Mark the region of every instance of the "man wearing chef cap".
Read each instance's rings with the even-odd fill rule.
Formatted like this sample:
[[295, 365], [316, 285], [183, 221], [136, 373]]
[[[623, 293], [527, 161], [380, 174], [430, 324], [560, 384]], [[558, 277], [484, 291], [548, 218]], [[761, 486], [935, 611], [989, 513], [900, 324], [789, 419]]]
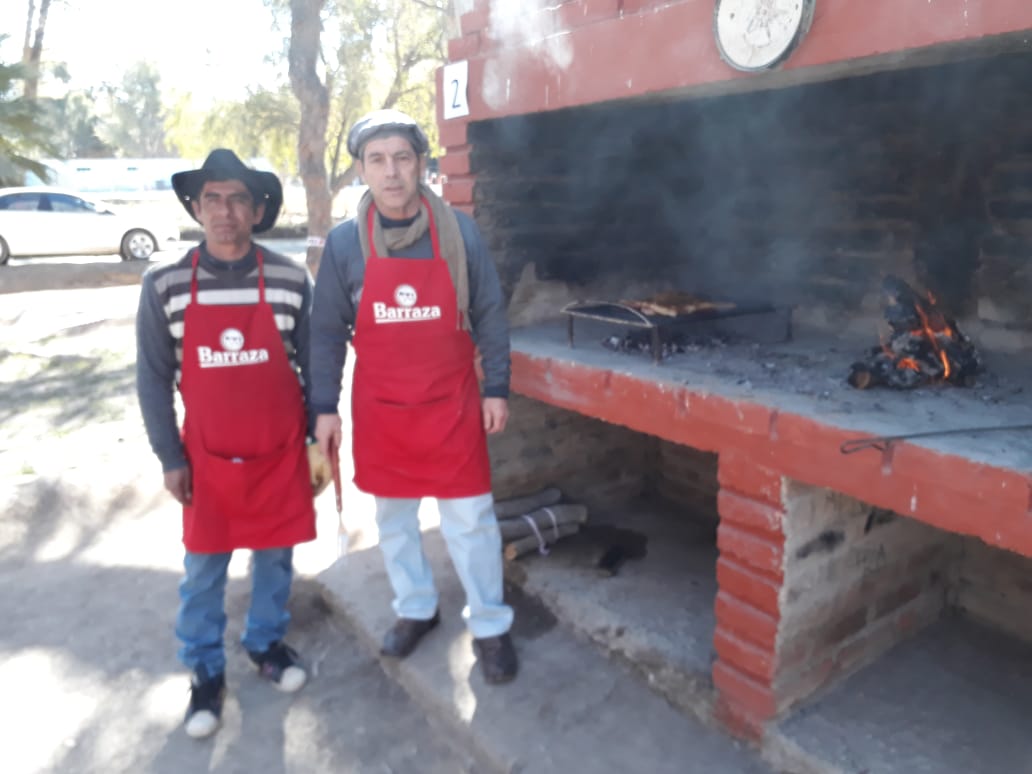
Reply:
[[[345, 352], [349, 342], [356, 355], [352, 389], [352, 442], [356, 487], [375, 496], [379, 542], [394, 595], [395, 622], [383, 638], [382, 654], [404, 659], [439, 622], [438, 595], [421, 545], [418, 510], [422, 497], [438, 499], [440, 528], [466, 596], [464, 616], [485, 682], [504, 683], [517, 674], [517, 657], [509, 634], [514, 612], [503, 600], [501, 539], [494, 511], [486, 435], [501, 432], [507, 423], [510, 358], [506, 306], [494, 265], [472, 218], [451, 208], [423, 182], [429, 142], [413, 118], [392, 109], [363, 116], [350, 131], [347, 146], [369, 188], [360, 202], [357, 217], [336, 227], [328, 236], [316, 282], [312, 324], [312, 411], [317, 414], [316, 439], [326, 456], [341, 443], [342, 422], [337, 410]], [[482, 354], [483, 384], [478, 384], [474, 349]]]

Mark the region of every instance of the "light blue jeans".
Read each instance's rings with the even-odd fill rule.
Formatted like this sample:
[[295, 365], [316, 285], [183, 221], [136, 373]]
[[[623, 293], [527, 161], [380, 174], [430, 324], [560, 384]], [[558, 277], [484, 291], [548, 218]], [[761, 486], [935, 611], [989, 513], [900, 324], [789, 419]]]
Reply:
[[[440, 515], [440, 529], [466, 597], [466, 604], [462, 614], [473, 637], [478, 638], [498, 636], [510, 630], [513, 618], [513, 609], [503, 603], [503, 583], [501, 539], [494, 511], [493, 496], [489, 493], [473, 497], [438, 500]], [[418, 517], [420, 500], [376, 497], [376, 514], [380, 546], [384, 557], [386, 569], [394, 593], [393, 610], [399, 617], [426, 620], [432, 617], [437, 608], [438, 598], [431, 571], [422, 548]]]
[[[178, 654], [180, 661], [191, 671], [202, 669], [209, 677], [221, 674], [225, 668], [223, 637], [226, 624], [224, 601], [228, 566], [233, 553], [205, 554], [187, 552], [184, 559], [185, 575], [179, 586], [180, 604], [176, 625], [176, 635], [181, 644]], [[290, 617], [286, 609], [293, 575], [292, 560], [293, 547], [253, 551], [252, 567], [252, 595], [241, 644], [249, 651], [261, 652], [285, 636]]]

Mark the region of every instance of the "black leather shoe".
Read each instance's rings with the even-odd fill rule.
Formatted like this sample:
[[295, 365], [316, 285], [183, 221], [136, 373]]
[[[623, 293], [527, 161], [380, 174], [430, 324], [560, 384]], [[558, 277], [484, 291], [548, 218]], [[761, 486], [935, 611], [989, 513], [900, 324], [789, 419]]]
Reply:
[[510, 682], [515, 678], [518, 670], [518, 659], [510, 635], [506, 633], [499, 636], [474, 639], [473, 648], [480, 664], [485, 683], [498, 684]]
[[404, 658], [412, 652], [423, 637], [440, 622], [439, 612], [436, 611], [431, 619], [425, 620], [406, 618], [398, 618], [385, 635], [381, 649], [381, 654], [395, 658]]

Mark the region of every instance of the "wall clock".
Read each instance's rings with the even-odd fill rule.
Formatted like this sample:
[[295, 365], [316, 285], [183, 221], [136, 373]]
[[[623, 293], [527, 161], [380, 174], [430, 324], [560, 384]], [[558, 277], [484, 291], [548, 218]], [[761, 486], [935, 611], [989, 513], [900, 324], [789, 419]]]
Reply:
[[773, 68], [786, 60], [799, 44], [808, 31], [813, 19], [815, 0], [717, 0], [714, 15], [715, 38], [722, 58], [737, 69], [752, 72]]

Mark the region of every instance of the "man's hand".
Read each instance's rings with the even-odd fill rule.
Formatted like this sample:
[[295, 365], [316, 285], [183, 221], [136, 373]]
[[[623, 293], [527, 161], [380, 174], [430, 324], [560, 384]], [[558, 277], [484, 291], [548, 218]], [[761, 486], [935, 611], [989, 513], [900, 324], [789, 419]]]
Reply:
[[333, 479], [333, 472], [328, 459], [319, 449], [318, 444], [312, 443], [307, 446], [307, 452], [313, 496], [318, 496], [329, 484]]
[[483, 399], [482, 412], [483, 416], [484, 428], [487, 434], [494, 434], [502, 432], [505, 428], [509, 416], [508, 403], [507, 399], [503, 398], [493, 398], [489, 397]]
[[184, 467], [164, 473], [164, 486], [172, 495], [176, 501], [185, 506], [191, 505], [192, 499], [192, 485], [191, 472], [188, 465]]
[[331, 459], [331, 448], [335, 452], [339, 449], [342, 439], [342, 420], [338, 414], [321, 414], [317, 416], [314, 434], [320, 452], [325, 456], [327, 460]]

